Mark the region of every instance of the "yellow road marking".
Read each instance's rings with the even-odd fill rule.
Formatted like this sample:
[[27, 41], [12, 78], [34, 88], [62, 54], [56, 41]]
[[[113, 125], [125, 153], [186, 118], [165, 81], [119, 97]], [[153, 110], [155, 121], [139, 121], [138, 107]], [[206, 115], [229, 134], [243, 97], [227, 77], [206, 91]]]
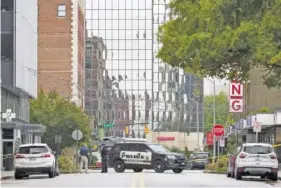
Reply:
[[132, 179], [131, 186], [129, 187], [134, 188], [136, 188], [137, 184], [137, 178], [138, 174], [136, 173], [134, 173]]
[[145, 188], [144, 177], [144, 173], [140, 173], [140, 186], [141, 188]]

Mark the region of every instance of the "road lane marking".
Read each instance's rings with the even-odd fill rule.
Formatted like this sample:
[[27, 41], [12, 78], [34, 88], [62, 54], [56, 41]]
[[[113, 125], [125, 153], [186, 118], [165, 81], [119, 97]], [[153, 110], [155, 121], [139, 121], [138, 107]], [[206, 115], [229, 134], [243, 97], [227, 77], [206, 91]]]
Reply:
[[132, 188], [136, 188], [137, 184], [137, 173], [134, 173], [132, 179], [131, 186], [130, 187]]
[[139, 183], [141, 188], [145, 188], [144, 175], [144, 173], [140, 173], [140, 183]]

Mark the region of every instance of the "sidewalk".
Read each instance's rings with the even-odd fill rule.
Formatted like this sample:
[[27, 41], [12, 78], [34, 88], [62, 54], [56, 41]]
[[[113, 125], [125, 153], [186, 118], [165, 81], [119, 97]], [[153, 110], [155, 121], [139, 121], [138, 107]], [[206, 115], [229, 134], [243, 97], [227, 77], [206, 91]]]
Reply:
[[1, 171], [1, 180], [11, 179], [14, 178], [14, 171]]
[[281, 180], [281, 170], [279, 170], [278, 173], [278, 179]]

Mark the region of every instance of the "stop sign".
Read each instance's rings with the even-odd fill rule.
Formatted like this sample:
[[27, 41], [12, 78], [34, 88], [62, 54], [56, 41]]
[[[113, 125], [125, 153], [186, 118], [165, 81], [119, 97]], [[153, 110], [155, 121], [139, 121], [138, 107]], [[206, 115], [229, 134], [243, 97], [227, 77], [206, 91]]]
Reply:
[[224, 127], [222, 125], [218, 124], [214, 125], [212, 130], [213, 134], [217, 137], [219, 137], [224, 135]]

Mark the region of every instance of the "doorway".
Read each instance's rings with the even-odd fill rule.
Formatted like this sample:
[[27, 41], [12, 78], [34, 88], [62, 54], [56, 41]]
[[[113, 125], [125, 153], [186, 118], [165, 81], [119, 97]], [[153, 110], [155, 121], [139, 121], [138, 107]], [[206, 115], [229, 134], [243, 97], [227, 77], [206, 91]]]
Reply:
[[2, 146], [3, 146], [2, 150], [3, 154], [2, 158], [2, 162], [4, 169], [5, 170], [9, 170], [11, 168], [9, 163], [7, 159], [9, 158], [9, 159], [13, 158], [13, 140], [11, 139], [3, 139]]

